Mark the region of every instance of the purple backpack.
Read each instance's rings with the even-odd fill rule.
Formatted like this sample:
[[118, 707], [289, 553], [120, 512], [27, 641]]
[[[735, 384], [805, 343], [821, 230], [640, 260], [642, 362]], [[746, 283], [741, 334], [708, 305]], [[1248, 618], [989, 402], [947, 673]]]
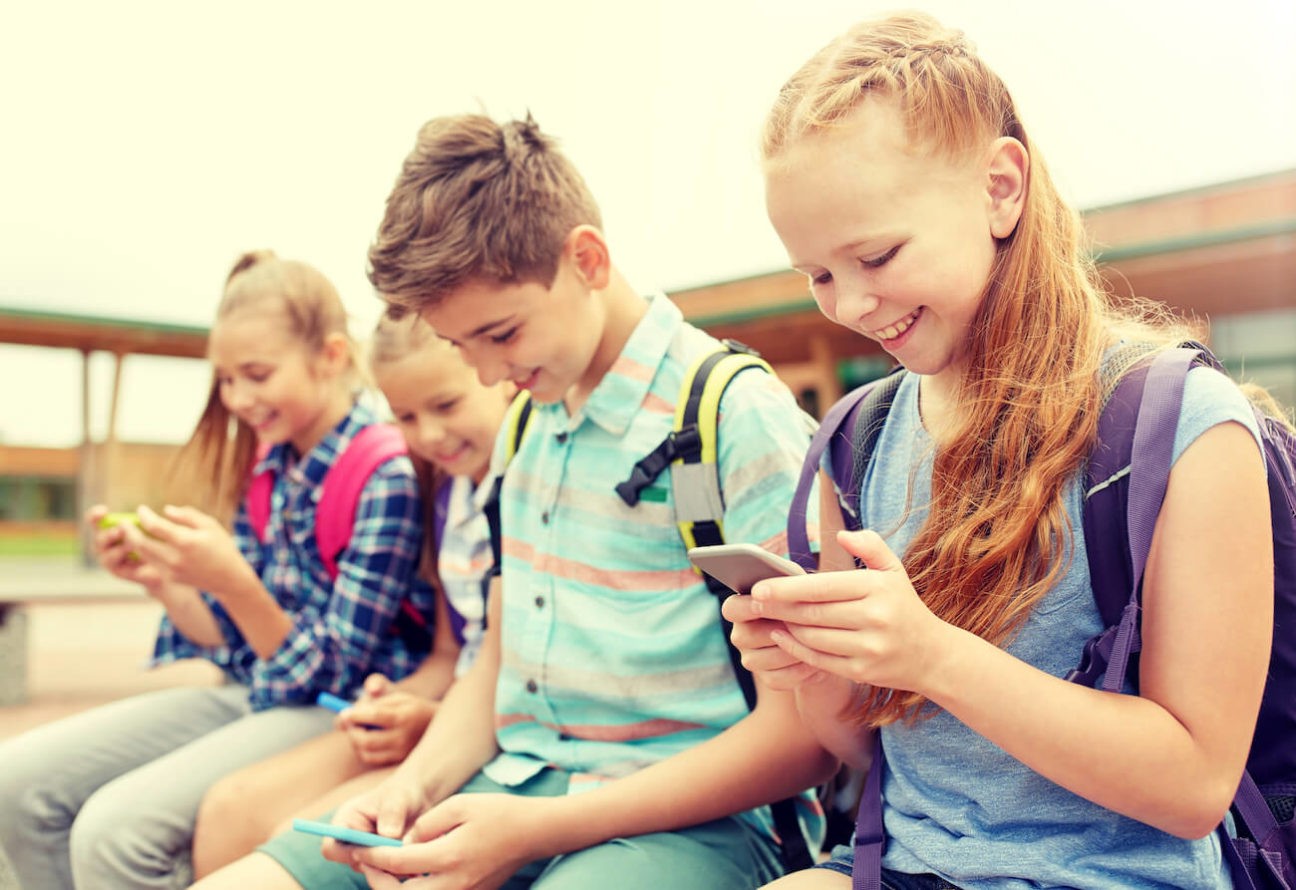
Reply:
[[[1099, 424], [1099, 440], [1087, 467], [1083, 523], [1094, 598], [1107, 629], [1085, 645], [1079, 666], [1067, 675], [1069, 680], [1118, 692], [1140, 649], [1139, 622], [1142, 574], [1168, 479], [1186, 375], [1196, 364], [1225, 370], [1206, 346], [1193, 343], [1157, 354], [1123, 376], [1105, 406]], [[1274, 546], [1275, 591], [1274, 635], [1269, 674], [1246, 768], [1231, 808], [1239, 836], [1231, 839], [1220, 825], [1221, 844], [1236, 886], [1242, 890], [1296, 890], [1296, 638], [1287, 630], [1296, 625], [1296, 436], [1280, 421], [1256, 410], [1267, 467]], [[903, 373], [894, 373], [849, 393], [830, 410], [811, 445], [789, 518], [789, 548], [804, 568], [813, 569], [816, 561], [807, 542], [804, 506], [825, 450], [831, 475], [841, 489], [843, 515], [849, 528], [861, 528], [858, 499], [863, 477]], [[880, 792], [882, 753], [877, 742], [856, 821], [854, 890], [879, 887], [884, 836]]]

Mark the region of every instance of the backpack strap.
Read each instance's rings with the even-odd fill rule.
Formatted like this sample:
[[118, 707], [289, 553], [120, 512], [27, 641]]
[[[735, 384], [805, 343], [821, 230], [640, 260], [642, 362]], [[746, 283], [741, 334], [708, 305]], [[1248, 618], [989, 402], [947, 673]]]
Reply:
[[[1107, 629], [1086, 643], [1081, 665], [1067, 675], [1067, 679], [1091, 686], [1105, 669], [1103, 689], [1120, 692], [1133, 655], [1141, 648], [1138, 626], [1141, 609], [1141, 585], [1152, 536], [1168, 484], [1173, 458], [1173, 446], [1188, 372], [1198, 364], [1225, 371], [1216, 357], [1202, 344], [1192, 342], [1156, 355], [1146, 367], [1132, 369], [1118, 384], [1100, 420], [1099, 443], [1092, 458], [1083, 515], [1088, 558], [1095, 599]], [[1289, 845], [1266, 797], [1247, 768], [1243, 773], [1231, 807], [1240, 827], [1235, 838], [1222, 823], [1218, 831], [1224, 855], [1239, 886], [1268, 886], [1263, 879], [1270, 876], [1284, 886], [1291, 876]], [[1265, 454], [1271, 475], [1274, 467], [1272, 447]], [[1117, 602], [1123, 598], [1125, 604], [1114, 614]], [[1270, 479], [1271, 504], [1275, 486]]]
[[521, 445], [532, 412], [533, 404], [528, 391], [522, 389], [515, 397], [506, 410], [503, 426], [506, 435], [505, 446], [505, 466], [509, 464]]
[[[835, 486], [847, 529], [858, 530], [864, 525], [859, 503], [860, 487], [905, 371], [902, 366], [898, 366], [884, 377], [858, 387], [845, 395], [829, 409], [811, 441], [789, 512], [787, 535], [791, 557], [809, 572], [817, 569], [817, 559], [809, 545], [806, 517], [809, 495], [827, 452], [829, 476]], [[855, 856], [852, 878], [852, 890], [881, 890], [881, 860], [885, 844], [880, 788], [883, 759], [880, 735], [875, 734], [870, 768], [864, 778], [855, 826]]]
[[864, 784], [855, 824], [855, 834], [853, 842], [855, 853], [852, 869], [852, 890], [881, 890], [881, 864], [886, 842], [882, 809], [881, 789], [883, 758], [880, 730], [874, 730], [871, 761]]
[[392, 424], [371, 424], [358, 432], [324, 475], [316, 511], [315, 537], [321, 559], [331, 579], [338, 576], [337, 559], [352, 538], [360, 494], [372, 475], [380, 465], [393, 458], [408, 453], [405, 441], [399, 430]]
[[673, 430], [655, 449], [635, 464], [629, 477], [614, 488], [625, 504], [632, 507], [638, 503], [641, 492], [671, 465], [671, 482], [679, 530], [687, 548], [723, 543], [722, 519], [724, 504], [718, 465], [718, 425], [719, 403], [730, 382], [739, 373], [750, 368], [760, 368], [773, 375], [773, 369], [747, 346], [732, 340], [724, 340], [722, 349], [700, 356], [685, 372], [677, 401]]
[[[686, 549], [724, 543], [723, 530], [724, 503], [718, 460], [718, 422], [720, 401], [730, 382], [742, 371], [757, 367], [773, 375], [773, 369], [753, 351], [737, 341], [725, 340], [722, 348], [699, 357], [684, 373], [677, 401], [673, 429], [655, 449], [635, 464], [629, 477], [614, 488], [628, 506], [637, 506], [642, 490], [648, 486], [669, 466], [677, 524]], [[755, 706], [755, 689], [749, 673], [741, 667], [741, 654], [731, 646], [730, 655], [749, 706]], [[722, 601], [732, 592], [721, 582], [695, 568], [711, 592]], [[726, 640], [731, 629], [725, 622]]]
[[[630, 477], [614, 488], [628, 507], [637, 505], [642, 491], [669, 466], [677, 524], [686, 549], [723, 543], [723, 520], [724, 502], [719, 469], [718, 421], [720, 400], [728, 386], [739, 373], [757, 367], [773, 375], [773, 369], [753, 351], [737, 341], [724, 340], [723, 348], [700, 357], [685, 372], [678, 397], [673, 429], [657, 448], [634, 465]], [[775, 830], [780, 838], [781, 858], [787, 871], [801, 870], [814, 864], [801, 829], [794, 798], [787, 798], [770, 804]], [[757, 694], [752, 674], [742, 665], [741, 654], [731, 641], [732, 624], [720, 616], [732, 669], [750, 710], [756, 706]], [[719, 606], [732, 592], [724, 584], [697, 569]]]
[[1173, 448], [1187, 372], [1197, 362], [1219, 367], [1217, 360], [1200, 344], [1190, 343], [1181, 348], [1161, 352], [1123, 376], [1111, 394], [1099, 420], [1098, 440], [1086, 471], [1086, 490], [1082, 516], [1093, 595], [1106, 629], [1085, 644], [1080, 665], [1067, 674], [1067, 680], [1091, 686], [1105, 673], [1103, 689], [1119, 692], [1136, 653], [1141, 649], [1139, 622], [1143, 573], [1173, 460]]
[[791, 557], [809, 572], [817, 568], [817, 556], [810, 548], [806, 518], [809, 497], [826, 451], [829, 459], [829, 474], [836, 487], [846, 528], [858, 531], [862, 526], [859, 504], [859, 489], [903, 375], [903, 368], [898, 366], [884, 377], [858, 387], [845, 395], [829, 409], [812, 439], [804, 461], [788, 517], [787, 538]]
[[672, 436], [678, 447], [671, 468], [671, 482], [678, 527], [686, 548], [723, 543], [723, 520], [724, 502], [719, 465], [718, 421], [721, 398], [734, 377], [745, 370], [759, 368], [773, 376], [773, 368], [742, 344], [727, 339], [725, 346], [728, 352], [718, 352], [704, 358], [694, 366], [686, 377], [688, 392], [685, 399], [683, 385], [676, 409], [675, 432]]
[[495, 479], [489, 496], [483, 508], [488, 524], [490, 534], [493, 564], [486, 578], [499, 576], [502, 565], [502, 534], [500, 516], [500, 498], [504, 473], [519, 449], [525, 435], [533, 407], [529, 392], [521, 389], [506, 410], [499, 435], [504, 436], [504, 468]]
[[[688, 367], [682, 379], [677, 402], [673, 429], [654, 450], [636, 463], [627, 479], [614, 487], [617, 493], [631, 508], [639, 502], [641, 492], [669, 466], [678, 527], [686, 549], [723, 543], [723, 518], [724, 504], [718, 461], [718, 408], [725, 389], [738, 373], [756, 367], [773, 374], [772, 368], [745, 345], [727, 339], [721, 349], [702, 355]], [[741, 653], [730, 643], [728, 647], [731, 664], [749, 707], [755, 707], [756, 692], [752, 675], [741, 665]], [[695, 568], [719, 603], [732, 593], [723, 583]], [[731, 625], [721, 616], [726, 641], [730, 641]]]

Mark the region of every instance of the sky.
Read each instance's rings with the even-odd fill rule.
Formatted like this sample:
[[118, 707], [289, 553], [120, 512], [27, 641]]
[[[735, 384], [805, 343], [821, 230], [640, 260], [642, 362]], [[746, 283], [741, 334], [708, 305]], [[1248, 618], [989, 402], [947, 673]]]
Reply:
[[[391, 185], [421, 123], [433, 116], [481, 110], [500, 118], [532, 114], [577, 163], [600, 202], [614, 260], [641, 291], [682, 288], [784, 269], [787, 260], [765, 217], [756, 142], [763, 117], [780, 85], [806, 58], [853, 22], [905, 6], [873, 0], [564, 0], [455, 3], [226, 0], [219, 4], [6, 0], [0, 11], [0, 306], [201, 325], [210, 323], [228, 267], [246, 249], [265, 247], [317, 266], [339, 287], [358, 336], [367, 335], [381, 308], [364, 276], [365, 256]], [[912, 4], [965, 31], [1014, 94], [1028, 130], [1067, 198], [1081, 209], [1296, 167], [1296, 4], [1289, 0], [1238, 0], [1210, 5], [1158, 0], [932, 0]], [[67, 351], [0, 345], [0, 442], [64, 447], [80, 440], [80, 358]], [[117, 432], [127, 440], [182, 441], [195, 421], [210, 373], [202, 361], [128, 358]], [[112, 360], [98, 355], [91, 363], [94, 436], [105, 431]]]

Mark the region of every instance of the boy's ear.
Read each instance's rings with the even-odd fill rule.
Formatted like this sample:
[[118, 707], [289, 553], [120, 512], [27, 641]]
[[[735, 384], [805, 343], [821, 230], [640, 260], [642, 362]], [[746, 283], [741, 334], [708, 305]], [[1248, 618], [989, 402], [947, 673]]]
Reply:
[[1014, 230], [1023, 212], [1027, 189], [1030, 160], [1028, 152], [1018, 140], [1011, 137], [1000, 137], [992, 143], [987, 174], [988, 217], [991, 233], [996, 239], [1007, 238]]
[[601, 290], [607, 288], [611, 274], [610, 255], [606, 240], [601, 232], [595, 227], [583, 224], [572, 229], [564, 244], [564, 254], [571, 262], [572, 268], [582, 279], [585, 285], [592, 290]]

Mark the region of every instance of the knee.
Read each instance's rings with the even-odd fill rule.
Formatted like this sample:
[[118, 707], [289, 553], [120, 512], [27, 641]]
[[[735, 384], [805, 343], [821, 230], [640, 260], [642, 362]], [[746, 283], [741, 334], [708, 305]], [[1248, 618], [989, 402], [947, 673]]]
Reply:
[[257, 837], [258, 842], [268, 837], [273, 825], [272, 820], [249, 808], [249, 802], [258, 788], [240, 772], [221, 778], [207, 790], [200, 804], [195, 825], [196, 844], [203, 842], [204, 838], [211, 838], [229, 833], [237, 827], [239, 833]]
[[5, 764], [0, 770], [0, 847], [23, 843], [26, 837], [50, 831], [67, 831], [77, 814], [78, 805], [72, 792], [64, 786], [62, 772], [45, 764], [33, 763], [19, 745], [0, 746], [0, 763]]
[[[187, 854], [192, 824], [179, 813], [166, 813], [111, 783], [89, 797], [73, 822], [69, 838], [69, 856], [77, 886], [102, 886], [111, 880], [136, 880], [137, 876], [171, 874], [179, 864], [178, 856]], [[188, 855], [181, 857], [187, 865]]]
[[123, 842], [126, 836], [132, 833], [128, 824], [128, 812], [116, 806], [109, 795], [105, 795], [97, 792], [89, 797], [81, 809], [71, 827], [69, 839], [69, 855], [75, 871], [78, 865], [83, 867], [88, 863], [115, 858], [110, 849]]

